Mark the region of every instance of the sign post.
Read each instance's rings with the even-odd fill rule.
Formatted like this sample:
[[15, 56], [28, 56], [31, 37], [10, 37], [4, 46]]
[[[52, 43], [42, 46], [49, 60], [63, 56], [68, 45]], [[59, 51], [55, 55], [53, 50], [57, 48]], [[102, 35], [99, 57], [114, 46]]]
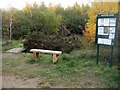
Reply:
[[98, 14], [98, 15], [96, 19], [96, 32], [95, 43], [97, 46], [97, 63], [96, 61], [97, 65], [99, 61], [99, 46], [103, 45], [106, 46], [110, 46], [111, 47], [110, 56], [109, 63], [111, 68], [112, 64], [113, 51], [114, 45], [115, 47], [115, 43], [116, 39], [115, 41], [116, 37], [118, 28], [118, 13], [102, 13]]
[[97, 62], [96, 62], [98, 65], [99, 57], [99, 45], [97, 45]]

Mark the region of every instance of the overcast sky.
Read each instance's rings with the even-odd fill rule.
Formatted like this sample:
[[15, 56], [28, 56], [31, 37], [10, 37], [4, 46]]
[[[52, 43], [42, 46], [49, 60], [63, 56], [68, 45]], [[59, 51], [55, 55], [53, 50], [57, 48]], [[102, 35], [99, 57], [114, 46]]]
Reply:
[[0, 0], [0, 8], [6, 8], [7, 9], [12, 6], [13, 7], [20, 9], [21, 9], [27, 4], [25, 3], [34, 4], [32, 3], [37, 2], [39, 4], [42, 2], [46, 3], [44, 4], [48, 6], [50, 2], [54, 5], [59, 4], [61, 4], [61, 6], [66, 8], [68, 5], [71, 6], [73, 6], [75, 2], [76, 2], [81, 5], [84, 4], [86, 4], [91, 3], [89, 2], [93, 0]]

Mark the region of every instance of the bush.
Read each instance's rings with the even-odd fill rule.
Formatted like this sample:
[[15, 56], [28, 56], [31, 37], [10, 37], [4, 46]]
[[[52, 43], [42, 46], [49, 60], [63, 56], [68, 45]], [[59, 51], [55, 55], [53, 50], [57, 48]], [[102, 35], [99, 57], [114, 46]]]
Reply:
[[67, 53], [71, 52], [72, 50], [76, 48], [80, 48], [80, 41], [78, 37], [76, 36], [71, 36], [63, 37], [56, 35], [51, 35], [53, 36], [49, 35], [43, 35], [45, 34], [34, 32], [36, 33], [33, 33], [28, 36], [27, 37], [24, 43], [24, 48], [28, 51], [31, 49], [35, 48], [37, 49], [41, 49], [56, 50], [60, 50]]

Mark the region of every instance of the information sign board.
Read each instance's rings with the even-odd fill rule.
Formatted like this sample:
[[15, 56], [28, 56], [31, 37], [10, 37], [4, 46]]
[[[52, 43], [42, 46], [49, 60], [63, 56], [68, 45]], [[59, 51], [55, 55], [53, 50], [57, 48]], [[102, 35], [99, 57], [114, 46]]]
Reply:
[[98, 65], [99, 53], [99, 45], [106, 45], [111, 47], [110, 58], [109, 62], [110, 64], [110, 68], [112, 65], [112, 60], [113, 52], [113, 48], [115, 44], [116, 36], [118, 28], [118, 15], [119, 17], [118, 13], [114, 13], [110, 14], [112, 13], [109, 13], [105, 14], [98, 14], [97, 18], [96, 19], [96, 33], [95, 42], [97, 46], [97, 63]]
[[103, 45], [109, 45], [110, 46], [115, 44], [115, 40], [117, 29], [117, 21], [118, 15], [116, 14], [109, 15], [108, 13], [108, 15], [98, 14], [96, 21], [96, 39], [95, 40], [96, 44]]

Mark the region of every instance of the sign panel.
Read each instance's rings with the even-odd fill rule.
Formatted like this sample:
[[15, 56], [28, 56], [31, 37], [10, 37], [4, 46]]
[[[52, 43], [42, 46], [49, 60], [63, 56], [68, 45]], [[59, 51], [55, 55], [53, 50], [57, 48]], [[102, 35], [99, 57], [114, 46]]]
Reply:
[[111, 41], [113, 40], [109, 39], [98, 38], [98, 44], [104, 44], [111, 45]]
[[114, 45], [116, 35], [117, 25], [117, 14], [109, 15], [105, 15], [105, 16], [101, 14], [100, 13], [97, 17], [96, 22], [96, 42], [95, 40], [96, 44], [105, 45], [111, 45], [109, 46]]

